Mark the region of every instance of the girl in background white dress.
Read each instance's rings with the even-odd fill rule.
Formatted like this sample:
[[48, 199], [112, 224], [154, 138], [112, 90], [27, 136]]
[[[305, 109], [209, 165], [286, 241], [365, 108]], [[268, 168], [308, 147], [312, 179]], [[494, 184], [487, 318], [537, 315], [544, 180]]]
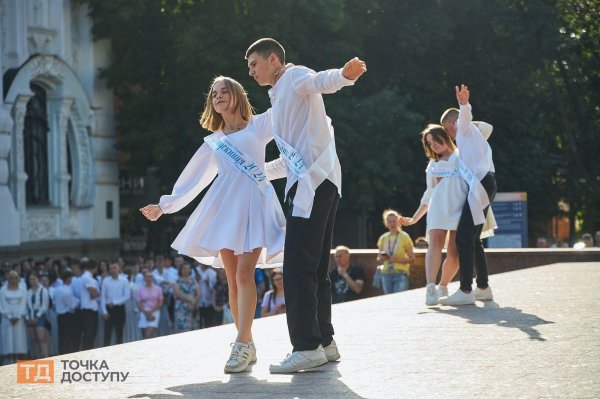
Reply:
[[7, 281], [0, 290], [0, 314], [2, 319], [0, 324], [1, 352], [7, 358], [10, 363], [15, 363], [19, 358], [24, 358], [28, 351], [27, 344], [27, 333], [25, 321], [27, 306], [27, 291], [24, 285], [21, 285], [19, 275], [13, 270], [8, 273]]
[[174, 213], [188, 204], [217, 176], [212, 185], [171, 246], [180, 253], [196, 258], [199, 262], [219, 267], [224, 266], [229, 287], [229, 303], [238, 334], [232, 345], [231, 355], [225, 366], [225, 372], [240, 372], [246, 369], [249, 363], [256, 360], [256, 349], [253, 343], [251, 329], [257, 298], [254, 274], [257, 263], [275, 265], [281, 265], [285, 236], [285, 218], [277, 197], [264, 172], [265, 145], [272, 140], [270, 111], [260, 115], [252, 115], [252, 108], [243, 87], [236, 80], [220, 76], [213, 80], [200, 121], [201, 126], [213, 133], [205, 138], [205, 143], [201, 146], [188, 164], [175, 184], [172, 194], [161, 197], [159, 205], [148, 205], [140, 210], [149, 220], [154, 221], [164, 213]]
[[[427, 285], [426, 296], [426, 304], [430, 306], [438, 304], [439, 297], [447, 295], [447, 285], [457, 273], [459, 265], [458, 258], [458, 251], [455, 240], [456, 232], [463, 208], [469, 189], [467, 184], [458, 171], [459, 153], [454, 143], [441, 125], [429, 124], [421, 134], [421, 139], [425, 153], [430, 160], [426, 170], [427, 189], [423, 195], [420, 206], [411, 218], [403, 217], [400, 222], [405, 226], [416, 224], [427, 212], [427, 222], [426, 233], [429, 243], [425, 261]], [[494, 214], [490, 211], [482, 232], [482, 238], [492, 235], [495, 225]], [[443, 265], [440, 285], [436, 291], [435, 285], [441, 261], [442, 251], [446, 242], [447, 234], [447, 255]]]
[[136, 296], [139, 286], [136, 282], [136, 278], [139, 272], [139, 265], [135, 264], [130, 266], [125, 266], [124, 270], [127, 275], [130, 288], [131, 295], [129, 299], [125, 304], [125, 315], [124, 342], [134, 342], [142, 339], [141, 332], [138, 327], [139, 321], [139, 312], [136, 303]]
[[[458, 173], [458, 150], [442, 126], [431, 124], [420, 134], [425, 153], [430, 160], [426, 170], [427, 189], [423, 195], [420, 206], [411, 218], [402, 216], [401, 222], [405, 227], [417, 223], [427, 212], [427, 221], [426, 234], [429, 244], [425, 262], [427, 284], [426, 299], [426, 305], [434, 305], [438, 303], [438, 299], [442, 292], [438, 292], [435, 287], [436, 280], [440, 266], [442, 253], [448, 231], [449, 233], [447, 255], [442, 271], [440, 290], [444, 289], [456, 274], [458, 270], [458, 254], [455, 239], [456, 231], [461, 214], [468, 191], [468, 185]], [[434, 176], [437, 174], [446, 174], [446, 177]]]

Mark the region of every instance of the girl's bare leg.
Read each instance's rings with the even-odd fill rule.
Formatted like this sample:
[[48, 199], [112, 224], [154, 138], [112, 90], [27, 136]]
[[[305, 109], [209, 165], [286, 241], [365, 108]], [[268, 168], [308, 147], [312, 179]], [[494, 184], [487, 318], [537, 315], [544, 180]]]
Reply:
[[456, 233], [455, 229], [454, 231], [449, 231], [449, 238], [447, 252], [447, 256], [442, 268], [442, 275], [440, 285], [447, 286], [452, 280], [458, 272], [459, 268], [458, 252], [455, 239]]
[[426, 279], [428, 284], [433, 283], [435, 285], [441, 262], [442, 250], [445, 242], [446, 230], [434, 229], [429, 231], [429, 245], [425, 260]]
[[262, 248], [256, 248], [252, 252], [243, 254], [238, 256], [238, 261], [236, 277], [238, 300], [238, 334], [236, 341], [244, 343], [248, 343], [252, 342], [252, 338], [251, 329], [256, 308], [257, 298], [255, 279], [255, 270], [258, 259], [261, 252]]
[[238, 258], [231, 249], [222, 249], [220, 252], [227, 278], [229, 298], [229, 305], [236, 328], [239, 332], [238, 298], [238, 290], [236, 278], [237, 272]]

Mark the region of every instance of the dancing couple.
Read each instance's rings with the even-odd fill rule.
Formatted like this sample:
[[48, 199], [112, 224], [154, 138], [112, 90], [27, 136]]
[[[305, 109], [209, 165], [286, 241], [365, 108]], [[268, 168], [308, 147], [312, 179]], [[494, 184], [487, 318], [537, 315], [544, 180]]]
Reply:
[[[286, 64], [284, 48], [274, 39], [264, 38], [252, 44], [245, 53], [250, 74], [260, 86], [271, 86], [269, 93], [272, 107], [263, 114], [253, 115], [245, 90], [236, 80], [222, 76], [215, 78], [211, 85], [200, 121], [202, 127], [211, 131], [177, 180], [171, 194], [162, 196], [158, 204], [145, 206], [140, 212], [153, 222], [164, 213], [174, 213], [186, 206], [214, 179], [212, 185], [171, 246], [180, 253], [225, 269], [229, 286], [229, 302], [237, 332], [224, 372], [231, 373], [244, 371], [257, 358], [251, 330], [257, 298], [254, 277], [254, 267], [282, 265], [281, 254], [285, 257], [284, 280], [287, 323], [293, 352], [279, 363], [270, 365], [270, 373], [291, 373], [312, 368], [340, 358], [333, 336], [334, 332], [331, 322], [331, 288], [327, 273], [336, 211], [341, 192], [341, 170], [336, 151], [332, 123], [326, 114], [322, 94], [329, 94], [351, 85], [366, 71], [366, 64], [357, 58], [350, 59], [342, 68], [317, 72], [305, 67]], [[284, 197], [288, 207], [285, 217], [269, 179], [288, 177]], [[265, 146], [274, 139], [280, 152], [279, 159], [265, 164]]]
[[[481, 238], [492, 235], [496, 224], [490, 206], [497, 192], [491, 148], [487, 141], [492, 131], [492, 126], [484, 122], [472, 122], [471, 106], [469, 102], [470, 93], [466, 85], [454, 89], [461, 109], [451, 108], [445, 111], [441, 118], [441, 125], [430, 124], [420, 134], [425, 153], [430, 160], [426, 170], [427, 188], [421, 200], [421, 204], [412, 217], [403, 217], [400, 222], [406, 226], [415, 224], [427, 213], [427, 233], [429, 244], [425, 262], [426, 270], [426, 304], [430, 306], [438, 304], [457, 305], [474, 304], [476, 300], [490, 300], [494, 298], [488, 283], [487, 263]], [[449, 297], [447, 286], [459, 269], [460, 262], [460, 289]], [[442, 267], [441, 283], [437, 289], [435, 285], [440, 267], [442, 252], [447, 239], [447, 256]], [[472, 290], [473, 269], [477, 270], [476, 289]]]

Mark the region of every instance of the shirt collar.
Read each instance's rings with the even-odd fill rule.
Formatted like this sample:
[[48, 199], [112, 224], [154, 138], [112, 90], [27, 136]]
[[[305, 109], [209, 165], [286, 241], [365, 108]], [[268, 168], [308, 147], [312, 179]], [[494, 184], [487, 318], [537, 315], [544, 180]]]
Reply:
[[272, 88], [268, 90], [268, 94], [272, 103], [275, 99], [277, 90], [281, 85], [280, 83], [283, 79], [286, 73], [292, 67], [289, 67], [285, 69], [285, 70], [276, 82], [274, 86], [272, 86]]
[[[268, 94], [271, 102], [273, 102], [275, 99], [275, 95], [276, 91], [275, 90], [275, 86], [272, 87], [272, 88], [268, 90]], [[277, 83], [276, 84], [277, 86]]]

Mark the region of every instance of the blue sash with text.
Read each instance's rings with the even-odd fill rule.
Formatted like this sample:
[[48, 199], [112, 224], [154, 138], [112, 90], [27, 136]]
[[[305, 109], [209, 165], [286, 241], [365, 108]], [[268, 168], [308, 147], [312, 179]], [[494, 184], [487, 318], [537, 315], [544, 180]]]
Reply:
[[[223, 159], [236, 168], [252, 181], [256, 185], [258, 186], [262, 193], [266, 193], [265, 190], [270, 184], [263, 170], [248, 156], [234, 147], [227, 139], [223, 133], [219, 135], [211, 135], [204, 138], [205, 142], [209, 145], [214, 152]], [[272, 193], [271, 189], [268, 193]]]

